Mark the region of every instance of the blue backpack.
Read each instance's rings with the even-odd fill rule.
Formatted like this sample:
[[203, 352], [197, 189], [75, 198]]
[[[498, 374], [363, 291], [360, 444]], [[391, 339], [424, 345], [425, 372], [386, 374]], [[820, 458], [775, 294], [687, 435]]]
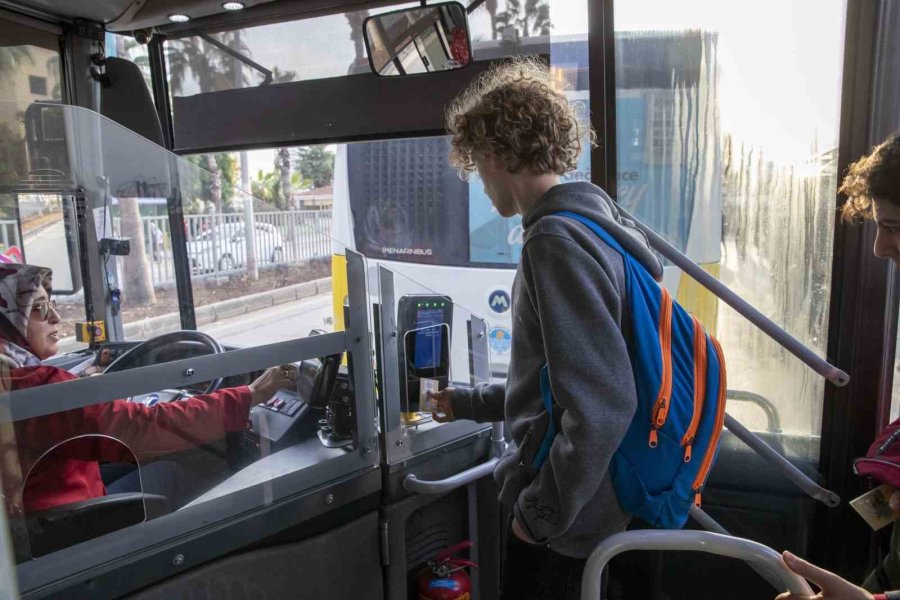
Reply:
[[[715, 459], [725, 417], [726, 373], [724, 358], [719, 342], [706, 332], [701, 324], [674, 301], [666, 289], [600, 225], [581, 215], [566, 211], [555, 214], [581, 222], [623, 257], [626, 280], [627, 316], [633, 334], [628, 346], [637, 392], [637, 410], [626, 434], [610, 463], [610, 472], [619, 503], [624, 510], [657, 527], [678, 530], [685, 525], [691, 505], [700, 506], [702, 491]], [[541, 390], [550, 425], [532, 465], [538, 469], [543, 465], [557, 432], [548, 366], [541, 371]]]

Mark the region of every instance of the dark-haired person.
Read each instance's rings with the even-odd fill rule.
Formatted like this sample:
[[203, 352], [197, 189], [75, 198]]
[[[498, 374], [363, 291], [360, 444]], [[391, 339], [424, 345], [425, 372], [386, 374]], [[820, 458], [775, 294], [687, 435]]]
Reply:
[[[900, 267], [900, 132], [896, 132], [865, 156], [850, 166], [839, 191], [848, 197], [842, 208], [842, 216], [846, 221], [874, 220], [877, 230], [873, 251], [876, 256], [889, 259]], [[889, 589], [900, 590], [900, 528], [895, 521], [890, 552], [879, 567], [867, 578], [862, 587], [849, 583], [837, 575], [811, 564], [788, 553], [784, 554], [785, 563], [796, 573], [810, 580], [821, 588], [821, 593], [811, 597], [783, 594], [776, 600], [900, 600], [900, 592]], [[879, 475], [871, 473], [877, 481], [896, 487], [890, 498], [890, 506], [896, 516], [900, 517], [900, 492], [896, 491], [900, 476], [889, 473]], [[898, 424], [895, 420], [888, 428], [896, 428]]]
[[[636, 410], [637, 396], [622, 324], [626, 284], [622, 257], [581, 223], [553, 214], [570, 210], [598, 222], [659, 278], [663, 271], [642, 233], [620, 215], [609, 195], [589, 182], [561, 183], [560, 176], [574, 169], [584, 140], [592, 136], [589, 126], [582, 124], [543, 62], [519, 59], [493, 69], [477, 79], [448, 108], [448, 128], [452, 136], [451, 162], [462, 172], [477, 171], [494, 208], [502, 217], [522, 216], [525, 240], [512, 292], [512, 345], [507, 384], [443, 390], [435, 395], [437, 420], [505, 421], [512, 443], [493, 474], [501, 487], [500, 500], [514, 514], [504, 560], [503, 597], [508, 600], [551, 599], [578, 599], [585, 560], [601, 540], [625, 529], [630, 520], [617, 501], [608, 468]], [[547, 364], [559, 429], [540, 471], [533, 466], [550, 422], [542, 401], [540, 373]]]

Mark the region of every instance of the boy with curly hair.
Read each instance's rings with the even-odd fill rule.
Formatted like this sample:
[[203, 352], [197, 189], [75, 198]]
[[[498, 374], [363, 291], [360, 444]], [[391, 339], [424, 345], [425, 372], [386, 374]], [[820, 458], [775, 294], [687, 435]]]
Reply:
[[[446, 115], [452, 139], [451, 161], [462, 172], [477, 171], [497, 212], [505, 218], [521, 214], [525, 231], [523, 249], [513, 288], [512, 350], [507, 382], [470, 388], [449, 388], [433, 395], [437, 403], [436, 420], [505, 421], [511, 444], [493, 474], [501, 488], [500, 500], [513, 514], [504, 562], [503, 599], [578, 599], [585, 559], [601, 540], [626, 528], [630, 518], [618, 505], [608, 468], [636, 410], [637, 396], [627, 347], [628, 331], [623, 331], [626, 287], [622, 257], [581, 223], [554, 214], [571, 210], [598, 222], [659, 279], [663, 271], [641, 231], [620, 215], [614, 203], [602, 189], [587, 182], [562, 183], [560, 176], [574, 169], [584, 140], [594, 140], [589, 126], [581, 123], [545, 64], [533, 59], [518, 59], [496, 67], [480, 77], [451, 104]], [[545, 363], [548, 367], [558, 433], [540, 470], [534, 465], [550, 423], [542, 401], [540, 374]]]

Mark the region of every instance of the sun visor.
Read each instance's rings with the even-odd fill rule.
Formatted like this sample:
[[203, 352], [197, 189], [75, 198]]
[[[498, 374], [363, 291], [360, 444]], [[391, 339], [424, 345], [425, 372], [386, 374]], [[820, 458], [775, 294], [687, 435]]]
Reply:
[[445, 129], [444, 108], [471, 80], [489, 67], [490, 61], [480, 61], [463, 70], [392, 79], [365, 74], [212, 92], [173, 98], [175, 151], [181, 153], [209, 151], [220, 148], [244, 148], [283, 145], [302, 145], [326, 142], [352, 141], [442, 134]]

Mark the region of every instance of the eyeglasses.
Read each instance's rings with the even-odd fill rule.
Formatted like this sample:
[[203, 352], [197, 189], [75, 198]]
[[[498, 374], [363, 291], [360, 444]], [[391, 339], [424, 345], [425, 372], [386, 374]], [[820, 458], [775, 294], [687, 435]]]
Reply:
[[56, 301], [41, 301], [33, 304], [32, 311], [39, 311], [41, 321], [46, 322], [50, 315], [51, 310], [58, 315], [57, 305]]

